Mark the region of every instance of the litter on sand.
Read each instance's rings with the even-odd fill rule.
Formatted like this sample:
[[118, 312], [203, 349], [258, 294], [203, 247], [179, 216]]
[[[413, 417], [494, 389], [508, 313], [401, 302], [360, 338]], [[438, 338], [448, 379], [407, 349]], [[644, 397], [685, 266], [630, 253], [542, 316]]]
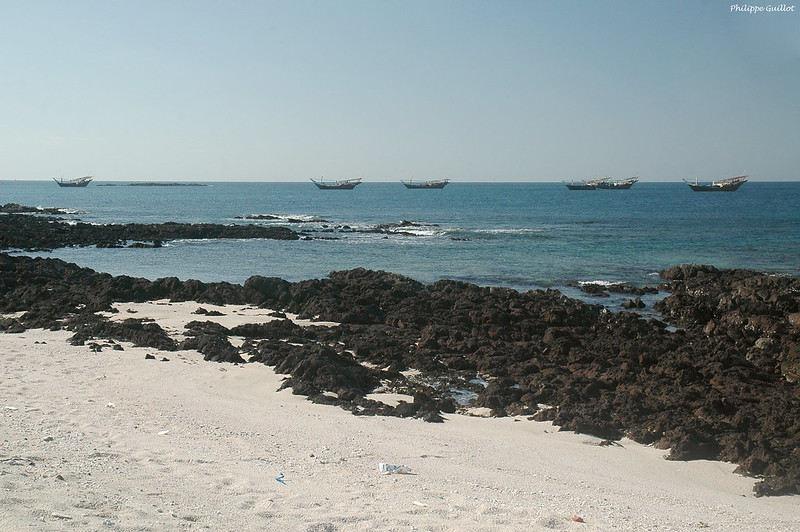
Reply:
[[285, 473], [281, 472], [278, 477], [275, 478], [275, 480], [282, 484], [286, 485], [286, 484], [284, 480], [284, 474]]
[[379, 463], [378, 466], [379, 472], [383, 474], [411, 474], [411, 467], [404, 465], [397, 465], [386, 463]]

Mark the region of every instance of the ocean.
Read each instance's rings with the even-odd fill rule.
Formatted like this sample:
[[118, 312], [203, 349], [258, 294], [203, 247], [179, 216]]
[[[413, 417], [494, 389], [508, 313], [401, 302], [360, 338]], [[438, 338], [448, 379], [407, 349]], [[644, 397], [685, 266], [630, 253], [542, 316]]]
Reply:
[[[251, 275], [275, 276], [291, 281], [324, 277], [331, 271], [360, 267], [392, 271], [428, 284], [444, 278], [523, 290], [552, 287], [571, 293], [579, 282], [623, 282], [638, 285], [657, 285], [659, 271], [679, 263], [702, 263], [724, 268], [747, 268], [771, 273], [796, 275], [800, 273], [800, 182], [748, 182], [735, 192], [703, 193], [691, 191], [686, 184], [639, 182], [629, 190], [569, 191], [562, 183], [461, 183], [454, 181], [442, 190], [408, 190], [399, 182], [365, 183], [350, 191], [320, 191], [310, 182], [276, 183], [205, 182], [203, 186], [139, 186], [97, 181], [84, 188], [60, 188], [51, 181], [0, 181], [0, 202], [69, 209], [67, 219], [95, 223], [249, 223], [287, 226], [316, 238], [297, 241], [257, 240], [208, 241], [178, 240], [156, 249], [123, 248], [117, 249], [76, 248], [60, 249], [38, 255], [55, 257], [100, 271], [154, 279], [166, 276], [241, 283]], [[376, 226], [411, 221], [414, 226], [389, 227], [389, 233], [368, 232]], [[244, 216], [269, 215], [271, 219], [247, 220]]]

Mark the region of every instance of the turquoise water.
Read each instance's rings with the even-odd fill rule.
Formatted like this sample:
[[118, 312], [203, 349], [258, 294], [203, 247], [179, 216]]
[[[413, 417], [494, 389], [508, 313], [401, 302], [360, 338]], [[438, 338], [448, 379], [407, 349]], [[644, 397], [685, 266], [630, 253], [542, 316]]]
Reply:
[[[693, 262], [787, 274], [800, 274], [800, 183], [749, 182], [733, 193], [694, 193], [683, 183], [638, 183], [628, 191], [569, 191], [561, 183], [452, 183], [442, 190], [407, 190], [399, 183], [365, 183], [350, 191], [320, 191], [309, 183], [216, 183], [199, 187], [155, 187], [101, 186], [94, 182], [84, 189], [61, 189], [51, 182], [0, 181], [0, 203], [13, 202], [31, 206], [68, 208], [77, 212], [68, 218], [97, 223], [160, 222], [254, 223], [284, 225], [336, 240], [267, 241], [175, 241], [160, 249], [60, 249], [47, 254], [104, 272], [154, 278], [168, 276], [240, 283], [253, 274], [279, 277], [293, 281], [326, 276], [330, 271], [358, 267], [388, 270], [428, 283], [444, 278], [523, 289], [560, 286], [580, 280], [656, 284], [658, 271], [675, 264]], [[403, 220], [415, 221], [414, 235], [321, 232], [336, 226], [366, 229]], [[248, 221], [237, 217], [257, 214], [276, 215], [280, 220]]]

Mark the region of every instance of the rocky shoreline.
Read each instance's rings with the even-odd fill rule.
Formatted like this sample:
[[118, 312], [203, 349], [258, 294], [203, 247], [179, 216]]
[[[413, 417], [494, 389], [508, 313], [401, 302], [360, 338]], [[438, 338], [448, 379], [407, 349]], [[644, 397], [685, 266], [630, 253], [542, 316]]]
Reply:
[[[161, 247], [164, 242], [180, 239], [216, 239], [335, 240], [346, 234], [361, 233], [414, 236], [412, 230], [421, 226], [414, 222], [405, 220], [398, 223], [380, 224], [371, 228], [357, 229], [344, 225], [333, 225], [322, 219], [310, 220], [318, 227], [297, 231], [286, 227], [236, 223], [232, 224], [188, 223], [169, 222], [154, 224], [93, 224], [74, 219], [65, 221], [64, 216], [76, 214], [57, 208], [37, 208], [10, 203], [0, 206], [0, 250], [49, 251], [59, 248], [95, 246], [101, 248], [114, 248], [129, 247], [148, 248]], [[250, 215], [236, 218], [244, 220], [275, 221], [278, 217], [271, 215]], [[286, 223], [306, 223], [302, 220], [288, 218]]]
[[[661, 272], [665, 282], [660, 288], [672, 293], [656, 305], [666, 321], [646, 320], [631, 312], [614, 313], [551, 290], [525, 292], [444, 280], [428, 286], [392, 273], [359, 269], [331, 273], [328, 278], [293, 283], [254, 275], [241, 285], [169, 278], [154, 280], [108, 275], [58, 260], [0, 254], [0, 313], [10, 316], [0, 320], [0, 329], [10, 334], [30, 328], [67, 329], [74, 332], [71, 342], [103, 349], [108, 340], [122, 340], [163, 350], [198, 349], [207, 360], [228, 363], [265, 363], [288, 375], [284, 385], [316, 402], [338, 405], [360, 415], [414, 416], [433, 422], [460, 408], [458, 397], [474, 397], [473, 406], [486, 407], [494, 416], [521, 415], [537, 420], [551, 420], [563, 429], [587, 433], [612, 441], [627, 436], [635, 441], [669, 449], [671, 460], [712, 459], [739, 463], [738, 472], [763, 479], [754, 487], [757, 495], [800, 494], [800, 279], [694, 265], [676, 266]], [[157, 324], [133, 318], [114, 323], [97, 313], [112, 311], [114, 302], [141, 302], [162, 299], [214, 304], [247, 304], [340, 324], [300, 328], [288, 319], [227, 329], [199, 318], [187, 326], [185, 342], [174, 342]], [[403, 393], [415, 398], [393, 407], [366, 398], [375, 389]], [[246, 337], [241, 348], [233, 348], [229, 336]], [[2, 248], [11, 235], [4, 228]]]

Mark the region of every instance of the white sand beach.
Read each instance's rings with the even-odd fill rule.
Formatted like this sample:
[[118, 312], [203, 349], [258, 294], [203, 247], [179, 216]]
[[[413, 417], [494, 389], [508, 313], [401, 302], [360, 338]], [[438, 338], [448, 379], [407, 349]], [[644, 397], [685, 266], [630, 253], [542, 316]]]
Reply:
[[[339, 408], [314, 404], [288, 390], [276, 392], [283, 378], [261, 364], [230, 365], [203, 361], [201, 355], [192, 351], [162, 352], [121, 343], [123, 350], [68, 345], [69, 331], [29, 330], [20, 334], [0, 334], [0, 531], [51, 530], [169, 531], [174, 530], [388, 531], [559, 530], [800, 530], [800, 496], [756, 498], [751, 491], [756, 480], [733, 474], [735, 465], [708, 461], [676, 462], [663, 459], [667, 452], [625, 441], [605, 447], [592, 436], [557, 431], [552, 425], [519, 418], [486, 418], [448, 414], [441, 425], [411, 419], [355, 416]], [[225, 313], [219, 317], [192, 315], [198, 303], [172, 304], [153, 302], [121, 306], [116, 318], [151, 316], [169, 332], [179, 335], [185, 323], [194, 319], [219, 321], [225, 325], [268, 319], [263, 309], [201, 305]], [[411, 474], [380, 474], [378, 466], [380, 462], [409, 466]]]

